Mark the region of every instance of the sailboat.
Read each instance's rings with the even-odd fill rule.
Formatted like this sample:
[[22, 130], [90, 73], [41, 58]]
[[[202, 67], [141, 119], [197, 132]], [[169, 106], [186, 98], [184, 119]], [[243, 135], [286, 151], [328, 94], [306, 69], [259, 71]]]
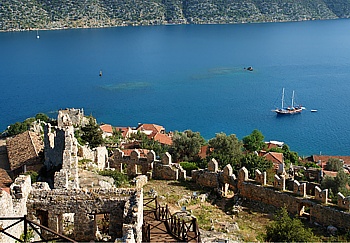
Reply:
[[274, 110], [272, 110], [278, 114], [284, 115], [291, 114], [297, 114], [301, 113], [303, 109], [306, 109], [300, 105], [294, 105], [294, 89], [293, 91], [292, 98], [292, 102], [291, 106], [285, 107], [284, 96], [284, 89], [283, 87], [282, 91], [281, 108], [278, 108]]
[[39, 39], [40, 37], [38, 33], [38, 29], [37, 32], [36, 38]]

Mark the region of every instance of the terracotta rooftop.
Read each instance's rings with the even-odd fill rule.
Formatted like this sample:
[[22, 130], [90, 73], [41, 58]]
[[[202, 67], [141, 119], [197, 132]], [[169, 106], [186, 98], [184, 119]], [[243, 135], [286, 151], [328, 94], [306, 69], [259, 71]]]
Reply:
[[27, 131], [14, 137], [8, 139], [6, 144], [9, 162], [11, 171], [12, 171], [26, 164], [31, 162], [38, 157], [40, 151], [42, 151], [44, 146], [41, 137], [36, 133]]
[[124, 152], [124, 156], [130, 156], [132, 151], [136, 150], [137, 151], [140, 153], [140, 157], [142, 158], [146, 158], [148, 153], [151, 150], [143, 149], [123, 149], [122, 151]]
[[149, 137], [156, 141], [157, 141], [162, 144], [168, 145], [172, 145], [172, 137], [169, 136], [165, 134], [159, 133], [155, 133], [157, 134], [152, 133]]
[[336, 156], [320, 155], [313, 155], [312, 157], [312, 161], [316, 163], [321, 162], [320, 165], [323, 169], [324, 168], [327, 162], [330, 158], [336, 158], [344, 161], [344, 164], [350, 165], [350, 156]]
[[138, 130], [142, 131], [146, 130], [155, 132], [160, 133], [165, 133], [165, 128], [162, 126], [154, 124], [142, 124], [138, 126], [137, 129]]
[[112, 126], [108, 124], [103, 124], [105, 125], [101, 125], [100, 127], [103, 132], [108, 133], [113, 133], [113, 127]]
[[119, 131], [120, 131], [123, 138], [125, 138], [129, 137], [132, 132], [132, 129], [129, 127], [114, 127]]
[[10, 186], [10, 185], [13, 181], [10, 177], [6, 171], [6, 170], [0, 168], [0, 188], [5, 188]]

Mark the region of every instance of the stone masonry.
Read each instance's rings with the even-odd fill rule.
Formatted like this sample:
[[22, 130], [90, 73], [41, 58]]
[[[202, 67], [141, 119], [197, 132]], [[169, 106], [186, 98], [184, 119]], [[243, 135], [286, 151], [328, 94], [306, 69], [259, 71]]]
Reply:
[[27, 205], [28, 217], [33, 220], [37, 221], [60, 233], [64, 233], [64, 228], [62, 220], [64, 214], [74, 214], [73, 225], [73, 238], [78, 241], [84, 241], [97, 240], [98, 224], [99, 215], [108, 214], [109, 221], [108, 223], [109, 235], [112, 241], [123, 237], [124, 229], [132, 229], [135, 242], [141, 242], [142, 237], [143, 207], [143, 193], [142, 189], [120, 189], [116, 188], [110, 189], [93, 189], [89, 190], [75, 189], [71, 190], [61, 189], [50, 189], [47, 185], [38, 189], [33, 190], [28, 199]]
[[122, 150], [116, 149], [113, 153], [113, 159], [109, 160], [109, 164], [110, 168], [114, 168], [118, 171], [124, 173], [123, 168], [126, 167], [126, 172], [129, 177], [134, 177], [138, 175], [146, 175], [150, 178], [158, 179], [171, 180], [185, 180], [186, 176], [186, 171], [178, 164], [172, 163], [171, 156], [169, 153], [165, 153], [161, 160], [157, 160], [155, 152], [151, 150], [147, 154], [147, 158], [141, 158], [139, 151], [135, 150], [131, 152], [130, 156], [125, 156]]
[[[225, 167], [223, 171], [217, 170], [215, 173], [215, 160], [212, 160], [206, 170], [192, 170], [192, 180], [202, 186], [209, 187], [222, 192], [223, 197], [226, 193], [224, 191], [228, 188], [227, 184], [243, 197], [252, 200], [275, 206], [280, 208], [286, 206], [288, 211], [293, 214], [306, 215], [312, 221], [326, 226], [331, 225], [348, 230], [350, 229], [350, 197], [345, 197], [340, 193], [338, 193], [338, 201], [337, 205], [333, 205], [328, 202], [328, 189], [322, 190], [316, 186], [313, 195], [307, 194], [313, 190], [306, 190], [306, 183], [299, 183], [296, 179], [293, 183], [293, 191], [288, 191], [285, 187], [285, 177], [276, 175], [273, 185], [266, 184], [266, 174], [256, 170], [256, 180], [249, 179], [247, 169], [243, 167], [238, 174], [238, 178], [230, 174], [230, 169]], [[305, 208], [309, 208], [309, 212], [305, 212]]]
[[[10, 186], [10, 194], [5, 191], [0, 189], [0, 217], [22, 217], [27, 214], [27, 209], [26, 205], [28, 196], [31, 191], [31, 181], [30, 176], [21, 175], [16, 178], [14, 183]], [[24, 232], [23, 223], [20, 223], [10, 228], [5, 232], [7, 232], [18, 237]], [[0, 243], [11, 243], [16, 241], [9, 237], [4, 234], [0, 234]], [[5, 228], [19, 220], [9, 220], [7, 221], [0, 221], [0, 228]]]

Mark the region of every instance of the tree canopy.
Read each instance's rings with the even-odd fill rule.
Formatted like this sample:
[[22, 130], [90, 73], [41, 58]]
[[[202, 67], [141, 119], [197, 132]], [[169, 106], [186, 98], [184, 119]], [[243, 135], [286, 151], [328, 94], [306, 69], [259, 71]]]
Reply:
[[330, 198], [336, 198], [336, 194], [339, 192], [340, 192], [345, 196], [346, 196], [350, 195], [350, 193], [346, 186], [347, 186], [350, 180], [349, 181], [349, 176], [345, 173], [343, 169], [340, 169], [337, 174], [336, 177], [325, 176], [322, 181], [321, 184], [321, 188], [324, 189], [330, 189]]
[[275, 221], [270, 224], [271, 225], [266, 226], [266, 233], [265, 240], [269, 242], [306, 242], [315, 241], [315, 237], [312, 232], [310, 228], [306, 228], [299, 219], [295, 218], [291, 218], [288, 214], [286, 207], [282, 207], [276, 214], [275, 217]]
[[266, 158], [264, 157], [259, 156], [255, 154], [251, 153], [252, 154], [247, 154], [245, 155], [241, 158], [239, 167], [234, 169], [238, 172], [239, 169], [244, 166], [248, 171], [249, 175], [250, 178], [254, 178], [255, 174], [255, 170], [258, 169], [262, 172], [266, 171], [272, 168], [273, 167], [273, 163], [270, 161], [266, 160]]
[[264, 148], [265, 144], [263, 135], [259, 130], [255, 129], [250, 135], [244, 137], [242, 140], [245, 149], [251, 152], [258, 151], [259, 151]]
[[89, 118], [89, 123], [85, 126], [81, 128], [81, 133], [82, 131], [81, 138], [86, 144], [86, 142], [88, 143], [90, 148], [94, 148], [100, 146], [103, 142], [102, 134], [103, 132], [102, 131], [96, 122], [96, 121], [91, 115]]
[[343, 163], [340, 159], [336, 158], [329, 158], [326, 164], [325, 169], [330, 171], [334, 171], [336, 172], [343, 168]]
[[228, 136], [224, 133], [218, 133], [215, 137], [209, 140], [208, 144], [209, 144], [207, 152], [207, 159], [215, 158], [218, 162], [221, 169], [225, 167], [227, 164], [231, 164], [231, 166], [236, 167], [240, 160], [242, 155], [242, 142], [237, 138], [235, 134], [228, 135]]
[[206, 141], [205, 140], [200, 134], [199, 132], [194, 132], [190, 130], [186, 130], [183, 132], [175, 132], [173, 136], [173, 143], [171, 147], [170, 148], [170, 153], [172, 157], [175, 162], [186, 161], [194, 162], [199, 160], [199, 153], [202, 145], [204, 145]]

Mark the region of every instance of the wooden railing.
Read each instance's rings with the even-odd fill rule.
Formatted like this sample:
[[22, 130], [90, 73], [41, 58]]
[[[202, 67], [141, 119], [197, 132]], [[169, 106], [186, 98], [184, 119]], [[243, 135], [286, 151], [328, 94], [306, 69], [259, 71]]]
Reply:
[[[58, 241], [71, 242], [75, 242], [75, 241], [46, 227], [28, 219], [27, 218], [25, 214], [23, 217], [0, 217], [0, 221], [4, 221], [11, 220], [11, 221], [18, 220], [5, 228], [0, 228], [0, 233], [4, 234], [18, 242], [28, 242], [29, 233], [28, 228], [28, 226], [32, 228], [38, 235], [41, 239], [40, 241], [30, 241], [33, 242], [39, 242]], [[20, 223], [23, 222], [23, 239], [20, 239], [13, 235], [5, 231]], [[52, 238], [48, 238], [48, 236], [44, 236], [42, 231], [46, 231], [49, 232]], [[38, 230], [40, 229], [41, 231]]]
[[201, 242], [200, 234], [197, 219], [193, 217], [192, 216], [190, 220], [185, 220], [177, 217], [176, 215], [172, 215], [169, 210], [168, 205], [164, 206], [160, 206], [157, 199], [155, 200], [156, 204], [156, 219], [164, 222], [168, 232], [169, 233], [179, 240], [179, 241], [186, 242], [192, 241]]
[[142, 242], [150, 242], [151, 238], [151, 231], [150, 224], [149, 224], [146, 222], [144, 222], [142, 226]]

